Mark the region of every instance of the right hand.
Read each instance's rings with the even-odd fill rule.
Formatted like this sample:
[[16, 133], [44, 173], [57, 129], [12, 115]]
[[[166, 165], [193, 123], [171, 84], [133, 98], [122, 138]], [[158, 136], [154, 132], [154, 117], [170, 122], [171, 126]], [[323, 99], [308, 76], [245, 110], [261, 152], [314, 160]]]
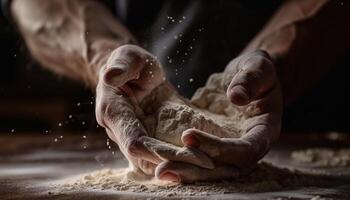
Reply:
[[141, 137], [147, 136], [147, 133], [141, 122], [137, 118], [137, 113], [142, 111], [139, 106], [142, 99], [165, 80], [162, 68], [154, 56], [145, 50], [135, 45], [124, 45], [112, 51], [104, 67], [100, 69], [99, 80], [96, 91], [96, 118], [98, 123], [106, 129], [108, 135], [113, 141], [117, 143], [120, 149], [129, 161], [136, 167], [146, 174], [153, 174], [155, 166], [161, 162], [160, 158], [156, 156], [145, 147]]

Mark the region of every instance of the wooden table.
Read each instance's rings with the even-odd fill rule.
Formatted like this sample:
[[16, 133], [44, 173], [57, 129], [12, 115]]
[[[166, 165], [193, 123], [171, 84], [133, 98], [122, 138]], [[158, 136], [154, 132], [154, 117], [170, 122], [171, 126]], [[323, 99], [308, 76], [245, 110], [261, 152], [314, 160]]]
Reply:
[[[109, 150], [106, 146], [106, 136], [102, 133], [98, 134], [86, 133], [77, 134], [73, 133], [37, 134], [12, 133], [0, 135], [0, 199], [148, 199], [158, 199], [150, 194], [128, 194], [121, 192], [103, 192], [79, 191], [69, 194], [61, 194], [59, 195], [51, 194], [53, 182], [62, 178], [91, 171], [105, 167], [116, 167], [127, 166], [125, 161], [116, 166], [114, 161], [122, 158], [115, 145]], [[334, 168], [322, 169], [327, 175], [340, 182], [331, 186], [325, 188], [316, 186], [303, 188], [287, 191], [275, 191], [260, 193], [242, 193], [226, 194], [218, 196], [210, 196], [204, 197], [210, 199], [310, 199], [318, 195], [322, 197], [327, 197], [335, 199], [350, 199], [350, 168], [344, 168], [340, 169]], [[293, 165], [289, 157], [290, 151], [294, 149], [302, 148], [306, 145], [310, 146], [321, 145], [349, 145], [348, 138], [333, 139], [326, 136], [319, 137], [319, 134], [289, 134], [283, 136], [279, 144], [275, 146], [265, 159], [269, 161], [285, 167]], [[293, 166], [302, 169], [308, 166]], [[171, 197], [171, 199], [180, 199], [183, 197]], [[203, 197], [194, 197], [192, 198], [203, 199]], [[115, 151], [114, 156], [111, 151]]]

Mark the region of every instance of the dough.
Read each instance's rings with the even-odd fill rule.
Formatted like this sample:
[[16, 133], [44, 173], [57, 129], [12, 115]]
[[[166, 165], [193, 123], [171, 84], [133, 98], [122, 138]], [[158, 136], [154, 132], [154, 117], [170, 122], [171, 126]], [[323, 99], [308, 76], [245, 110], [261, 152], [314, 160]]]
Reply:
[[[134, 97], [134, 109], [136, 117], [131, 113], [130, 109], [123, 112], [123, 104], [118, 104], [121, 106], [118, 124], [123, 132], [130, 134], [137, 132], [147, 133], [147, 137], [143, 137], [139, 138], [146, 148], [155, 153], [161, 160], [166, 161], [170, 160], [183, 162], [193, 164], [202, 168], [213, 169], [214, 167], [213, 161], [203, 152], [190, 147], [184, 147], [181, 139], [183, 132], [191, 128], [194, 128], [222, 138], [237, 138], [243, 135], [246, 131], [244, 127], [244, 115], [237, 109], [233, 105], [228, 99], [226, 95], [226, 91], [227, 83], [233, 78], [223, 73], [212, 74], [204, 87], [197, 90], [191, 100], [181, 97], [169, 82], [166, 81], [161, 65], [157, 63], [155, 59], [147, 60], [143, 67], [131, 67], [126, 69], [119, 76], [114, 77], [114, 86], [122, 86], [127, 83], [129, 83], [145, 90]], [[140, 161], [136, 158], [129, 158], [130, 166], [135, 173], [143, 173], [148, 174], [152, 171], [138, 167]], [[217, 174], [221, 173], [221, 177], [225, 173], [218, 170]], [[147, 88], [154, 88], [148, 93]], [[119, 101], [128, 105], [125, 101]], [[121, 100], [125, 100], [122, 95]]]
[[[232, 138], [239, 138], [245, 131], [243, 127], [244, 118], [243, 114], [236, 109], [226, 96], [225, 77], [221, 72], [220, 74], [214, 74], [209, 78], [205, 87], [198, 89], [191, 100], [181, 97], [171, 85], [165, 81], [153, 90], [149, 95], [144, 98], [140, 104], [141, 112], [137, 112], [137, 117], [141, 122], [147, 132], [149, 137], [157, 139], [157, 140], [148, 139], [144, 142], [145, 146], [155, 153], [163, 160], [170, 160], [191, 163], [204, 168], [213, 169], [214, 167], [213, 161], [205, 154], [198, 150], [184, 147], [181, 138], [184, 131], [191, 128], [195, 128], [208, 133], [219, 137]], [[135, 173], [142, 173], [131, 163]]]
[[219, 87], [215, 87], [215, 80], [219, 78], [219, 74], [209, 79], [208, 85], [213, 86], [214, 89], [206, 87], [199, 89], [195, 94], [191, 100], [185, 99], [178, 95], [174, 89], [169, 84], [165, 83], [162, 84], [158, 87], [147, 97], [141, 102], [141, 107], [144, 112], [143, 116], [139, 116], [149, 135], [150, 136], [177, 146], [182, 146], [181, 136], [184, 131], [190, 128], [195, 128], [220, 137], [240, 137], [244, 131], [241, 128], [243, 117], [232, 105], [227, 99], [225, 91], [219, 89]]

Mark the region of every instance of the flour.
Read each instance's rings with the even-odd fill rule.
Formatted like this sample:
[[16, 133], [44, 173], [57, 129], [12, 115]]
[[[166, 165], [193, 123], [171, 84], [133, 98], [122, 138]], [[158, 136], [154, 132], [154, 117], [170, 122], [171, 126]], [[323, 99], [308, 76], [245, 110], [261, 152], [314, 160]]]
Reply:
[[[213, 169], [214, 165], [211, 159], [205, 154], [197, 149], [184, 147], [184, 149], [178, 149], [184, 146], [181, 139], [183, 132], [189, 129], [194, 128], [222, 138], [238, 138], [243, 135], [246, 131], [243, 125], [245, 120], [244, 115], [237, 109], [233, 105], [226, 96], [225, 88], [221, 82], [223, 74], [214, 74], [209, 79], [205, 87], [198, 90], [191, 100], [186, 99], [180, 96], [172, 86], [168, 82], [164, 81], [146, 96], [141, 100], [137, 113], [137, 117], [143, 125], [134, 128], [142, 127], [147, 133], [150, 138], [154, 138], [154, 140], [147, 139], [147, 143], [143, 142], [146, 147], [164, 161], [170, 160], [183, 162], [209, 169]], [[219, 170], [209, 176], [228, 174], [233, 170], [226, 170], [224, 173]], [[136, 173], [142, 173], [144, 170], [137, 170], [138, 166], [134, 162], [130, 162]], [[132, 124], [126, 119], [124, 123], [130, 125], [125, 127], [137, 126], [137, 124]]]
[[[143, 144], [152, 152], [164, 160], [169, 160], [190, 163], [208, 169], [213, 169], [214, 165], [211, 159], [201, 151], [188, 147], [184, 147], [181, 138], [183, 132], [188, 129], [195, 128], [208, 133], [219, 137], [232, 138], [237, 138], [243, 135], [246, 131], [244, 125], [245, 118], [243, 114], [236, 108], [232, 104], [227, 98], [225, 85], [227, 81], [224, 74], [214, 74], [208, 80], [207, 85], [196, 92], [191, 100], [186, 99], [177, 94], [176, 90], [167, 82], [165, 81], [157, 87], [140, 102], [140, 107], [136, 109], [137, 117], [143, 125], [132, 123], [126, 118], [124, 122], [126, 128], [132, 129], [143, 128], [146, 130], [149, 137], [144, 138]], [[265, 164], [260, 164], [254, 172], [248, 177], [232, 181], [213, 182], [209, 183], [198, 182], [192, 185], [185, 185], [171, 184], [168, 182], [163, 182], [150, 175], [143, 174], [133, 162], [130, 162], [130, 168], [121, 170], [113, 169], [105, 169], [88, 174], [70, 182], [60, 186], [61, 191], [79, 190], [84, 189], [107, 190], [150, 193], [162, 196], [172, 196], [180, 194], [185, 196], [219, 194], [240, 191], [256, 191], [276, 189], [289, 185], [294, 181], [295, 177], [302, 178], [293, 172], [281, 169]], [[223, 174], [231, 173], [233, 167], [228, 170], [212, 170], [205, 176], [221, 177], [229, 178]]]
[[181, 141], [181, 136], [184, 131], [190, 128], [195, 128], [211, 134], [214, 134], [219, 137], [223, 137], [236, 138], [241, 136], [245, 131], [242, 125], [244, 121], [244, 117], [241, 112], [237, 110], [227, 98], [224, 83], [222, 83], [223, 78], [223, 74], [213, 74], [208, 80], [206, 86], [197, 90], [191, 100], [186, 99], [177, 94], [171, 85], [165, 82], [152, 91], [141, 103], [141, 109], [145, 112], [138, 117], [140, 118], [151, 137], [179, 146], [183, 145]]
[[[165, 82], [155, 89], [140, 104], [140, 111], [137, 116], [150, 137], [144, 143], [147, 148], [157, 153], [159, 157], [171, 157], [171, 160], [176, 160], [182, 154], [191, 155], [186, 162], [195, 164], [199, 166], [210, 168], [210, 160], [206, 160], [206, 155], [202, 155], [200, 152], [190, 151], [183, 146], [181, 139], [182, 132], [190, 128], [195, 128], [220, 137], [238, 138], [245, 133], [244, 123], [245, 119], [242, 113], [230, 103], [226, 96], [225, 87], [225, 79], [222, 74], [214, 74], [208, 81], [206, 87], [199, 89], [195, 94], [191, 100], [185, 99], [178, 95], [172, 87]], [[106, 190], [110, 192], [119, 192], [140, 193], [153, 195], [158, 197], [185, 196], [199, 196], [216, 195], [239, 192], [258, 192], [271, 191], [291, 188], [301, 186], [322, 185], [324, 182], [319, 178], [307, 175], [295, 170], [283, 169], [264, 162], [260, 162], [251, 174], [233, 179], [229, 180], [223, 180], [212, 182], [197, 182], [193, 184], [178, 184], [162, 181], [151, 175], [146, 177], [139, 171], [132, 171], [133, 167], [126, 169], [104, 169], [80, 176], [76, 178], [68, 180], [64, 180], [62, 184], [57, 185], [57, 193], [66, 193], [83, 190], [93, 190], [97, 191]], [[214, 170], [212, 176], [216, 176], [216, 172], [220, 175], [220, 170]]]
[[309, 149], [301, 150], [292, 152], [291, 156], [296, 162], [310, 164], [314, 166], [321, 167], [346, 167], [350, 166], [350, 148], [339, 149], [321, 148], [311, 148]]
[[166, 196], [202, 196], [240, 192], [259, 192], [279, 190], [301, 186], [318, 185], [324, 184], [327, 182], [319, 178], [312, 177], [295, 170], [282, 169], [267, 163], [260, 163], [252, 174], [235, 180], [229, 181], [205, 182], [199, 182], [192, 184], [182, 185], [184, 184], [176, 184], [153, 179], [146, 181], [136, 181], [127, 176], [131, 173], [126, 169], [105, 169], [86, 174], [70, 180], [63, 180], [64, 184], [59, 184], [56, 191], [52, 193], [60, 194], [84, 190], [108, 190], [112, 192], [133, 192], [151, 194], [159, 197]]
[[[142, 100], [137, 116], [150, 137], [144, 142], [145, 146], [160, 157], [166, 157], [175, 162], [183, 153], [186, 160], [179, 160], [209, 169], [214, 166], [211, 160], [199, 150], [196, 151], [187, 149], [183, 145], [181, 139], [182, 134], [186, 129], [195, 128], [220, 137], [237, 138], [243, 135], [246, 131], [244, 125], [245, 118], [243, 114], [236, 108], [232, 104], [227, 98], [226, 93], [227, 78], [222, 74], [214, 74], [209, 79], [205, 87], [198, 90], [190, 100], [181, 97], [168, 82], [163, 82], [146, 97]], [[59, 193], [80, 190], [105, 190], [144, 193], [148, 193], [159, 196], [173, 196], [177, 195], [186, 196], [198, 196], [230, 193], [242, 191], [249, 192], [268, 191], [277, 190], [282, 188], [296, 186], [301, 183], [306, 184], [310, 183], [315, 179], [310, 179], [296, 171], [281, 169], [265, 163], [260, 163], [252, 174], [229, 181], [203, 182], [198, 182], [189, 185], [177, 184], [161, 181], [150, 175], [146, 177], [135, 167], [131, 167], [127, 169], [105, 169], [87, 174], [59, 185]], [[225, 172], [218, 170], [213, 170], [211, 176], [217, 176]]]

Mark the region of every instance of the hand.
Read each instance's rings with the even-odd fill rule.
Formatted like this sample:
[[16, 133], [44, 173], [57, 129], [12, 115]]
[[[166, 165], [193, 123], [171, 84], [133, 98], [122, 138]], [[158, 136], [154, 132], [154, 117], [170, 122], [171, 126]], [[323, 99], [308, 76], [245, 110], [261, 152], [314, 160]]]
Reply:
[[161, 163], [156, 169], [156, 176], [160, 178], [166, 173], [168, 178], [170, 173], [172, 180], [183, 182], [189, 182], [210, 180], [226, 178], [234, 178], [245, 173], [249, 172], [252, 168], [268, 151], [272, 142], [277, 140], [280, 132], [282, 109], [282, 97], [279, 83], [273, 63], [267, 53], [262, 51], [255, 51], [255, 52], [242, 55], [230, 62], [225, 73], [229, 73], [232, 78], [227, 88], [227, 96], [234, 106], [246, 117], [243, 126], [246, 133], [239, 138], [222, 138], [194, 129], [190, 129], [184, 132], [182, 136], [182, 141], [184, 145], [192, 148], [196, 148], [207, 154], [216, 162], [214, 169], [204, 169], [190, 164], [171, 161]]
[[117, 143], [122, 152], [133, 165], [147, 174], [153, 174], [155, 165], [161, 162], [159, 158], [148, 150], [144, 145], [142, 141], [143, 137], [147, 136], [147, 132], [137, 117], [142, 111], [139, 107], [139, 102], [163, 81], [164, 75], [160, 64], [153, 55], [138, 46], [130, 45], [124, 45], [114, 50], [109, 57], [105, 65], [101, 70], [99, 76], [99, 80], [96, 91], [96, 115], [97, 121], [101, 126], [105, 128], [108, 135], [113, 141]]
[[136, 171], [139, 169], [147, 175], [153, 175], [156, 165], [163, 161], [172, 160], [193, 164], [205, 168], [213, 168], [213, 164], [210, 158], [202, 152], [198, 150], [185, 147], [181, 148], [158, 140], [153, 138], [147, 137], [147, 132], [138, 118], [143, 112], [139, 106], [139, 104], [152, 90], [160, 85], [165, 79], [160, 63], [156, 60], [154, 56], [141, 48], [133, 45], [124, 45], [112, 52], [105, 66], [101, 69], [96, 94], [96, 117], [99, 124], [105, 128], [107, 133], [112, 140], [117, 143], [120, 149], [132, 165]]

